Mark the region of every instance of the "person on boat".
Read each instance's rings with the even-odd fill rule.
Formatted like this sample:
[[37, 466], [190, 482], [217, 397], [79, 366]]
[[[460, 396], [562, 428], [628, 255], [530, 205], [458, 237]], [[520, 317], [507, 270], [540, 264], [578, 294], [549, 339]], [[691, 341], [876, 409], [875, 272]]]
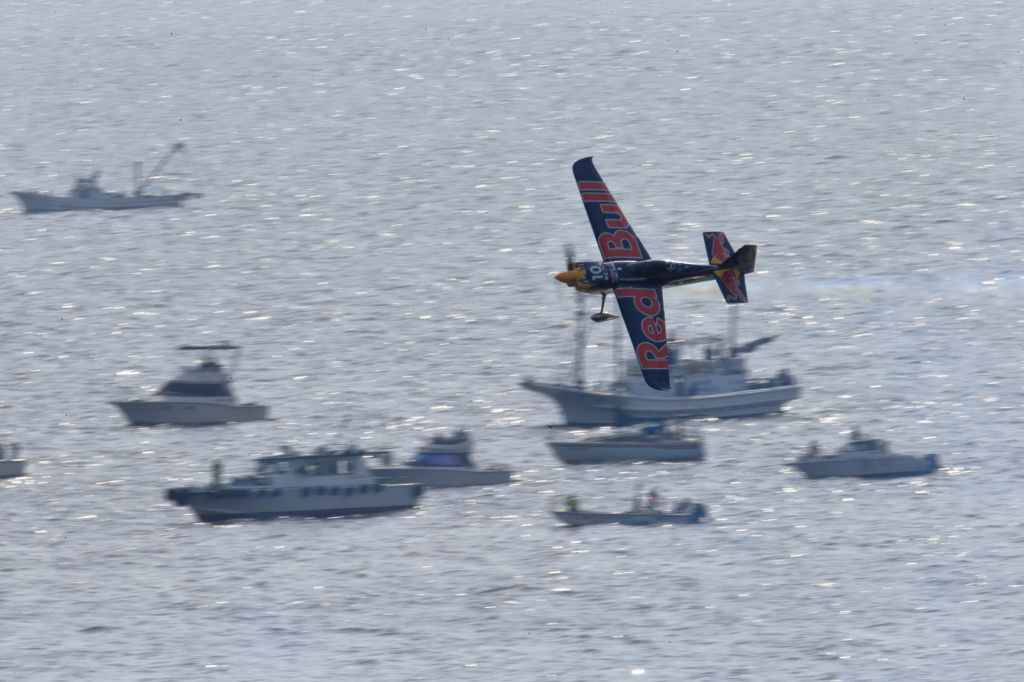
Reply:
[[11, 455], [13, 459], [19, 459], [20, 457], [21, 447], [19, 443], [13, 443], [10, 445]]
[[4, 445], [0, 444], [0, 459], [4, 459], [5, 455], [4, 451], [3, 446]]
[[851, 433], [851, 441], [856, 441], [863, 440], [863, 437], [858, 427], [853, 429]]
[[572, 512], [575, 512], [579, 510], [579, 500], [577, 496], [572, 494], [567, 497], [566, 502], [567, 509]]
[[811, 458], [816, 457], [820, 455], [820, 446], [816, 440], [809, 445], [808, 450], [806, 457]]
[[644, 508], [649, 511], [657, 511], [660, 496], [656, 489], [652, 488], [648, 493], [648, 499]]

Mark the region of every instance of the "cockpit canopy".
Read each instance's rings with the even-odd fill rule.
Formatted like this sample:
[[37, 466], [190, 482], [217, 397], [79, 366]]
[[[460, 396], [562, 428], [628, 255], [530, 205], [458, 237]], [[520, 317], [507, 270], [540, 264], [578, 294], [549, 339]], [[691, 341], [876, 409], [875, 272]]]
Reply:
[[472, 465], [467, 454], [455, 453], [420, 453], [407, 463], [412, 466], [449, 467], [471, 467]]
[[163, 386], [158, 393], [160, 395], [194, 397], [231, 397], [231, 393], [225, 384], [220, 383], [200, 382], [192, 382], [172, 380]]

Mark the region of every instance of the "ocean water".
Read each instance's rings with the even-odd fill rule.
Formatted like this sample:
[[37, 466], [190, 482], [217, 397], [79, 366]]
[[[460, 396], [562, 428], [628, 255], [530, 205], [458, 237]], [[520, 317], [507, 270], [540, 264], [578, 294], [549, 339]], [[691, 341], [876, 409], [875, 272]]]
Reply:
[[[1024, 674], [1018, 630], [1024, 599], [1021, 538], [1022, 262], [1021, 10], [1011, 2], [741, 1], [392, 4], [282, 1], [40, 2], [7, 5], [0, 31], [0, 222], [2, 229], [0, 443], [20, 442], [32, 475], [0, 483], [0, 679], [451, 680], [1010, 680]], [[709, 452], [705, 463], [562, 467], [544, 445], [561, 419], [554, 403], [518, 387], [522, 379], [566, 376], [577, 296], [554, 280], [566, 243], [588, 258], [597, 252], [569, 167], [583, 155], [594, 160], [652, 255], [701, 263], [703, 230], [725, 230], [734, 244], [759, 244], [758, 268], [739, 319], [740, 339], [779, 335], [748, 360], [755, 376], [789, 368], [806, 390], [782, 416], [695, 423]], [[519, 477], [508, 487], [430, 491], [412, 512], [373, 518], [206, 525], [162, 498], [165, 488], [206, 480], [212, 459], [237, 475], [285, 442], [304, 450], [324, 443], [393, 445], [408, 453], [433, 429], [471, 428], [479, 462], [512, 465]], [[144, 395], [189, 361], [175, 346], [222, 340], [246, 346], [235, 373], [238, 396], [270, 405], [274, 421], [203, 428], [130, 428], [109, 401]], [[73, 179], [101, 167], [107, 189], [129, 189], [131, 161], [153, 163], [175, 140], [187, 141], [195, 167], [172, 160], [164, 191], [200, 178], [205, 196], [180, 209], [23, 215], [12, 190], [66, 191]], [[945, 468], [925, 479], [807, 481], [791, 465], [798, 448], [813, 440], [835, 449], [853, 428], [890, 440], [896, 452], [938, 454]], [[566, 529], [548, 513], [572, 492], [590, 509], [622, 510], [638, 486], [708, 503], [714, 520], [692, 527]], [[670, 289], [667, 321], [676, 336], [724, 332], [728, 314], [714, 286]], [[590, 329], [587, 378], [598, 383], [611, 375], [612, 324]]]

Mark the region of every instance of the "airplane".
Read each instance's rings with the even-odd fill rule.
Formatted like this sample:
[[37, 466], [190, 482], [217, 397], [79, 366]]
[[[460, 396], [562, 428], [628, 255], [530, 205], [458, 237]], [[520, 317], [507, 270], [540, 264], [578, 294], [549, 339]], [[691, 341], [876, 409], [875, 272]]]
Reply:
[[608, 293], [614, 293], [647, 385], [657, 390], [671, 390], [667, 338], [662, 291], [664, 287], [693, 284], [715, 279], [727, 304], [744, 303], [748, 301], [744, 276], [754, 271], [757, 245], [746, 245], [734, 252], [724, 232], [705, 232], [703, 236], [710, 265], [702, 265], [652, 259], [634, 232], [627, 219], [595, 168], [591, 157], [578, 160], [573, 166], [573, 172], [603, 260], [577, 262], [571, 251], [567, 250], [567, 269], [554, 277], [559, 281], [584, 293], [602, 294], [601, 311], [590, 317], [597, 323], [619, 317], [603, 311]]

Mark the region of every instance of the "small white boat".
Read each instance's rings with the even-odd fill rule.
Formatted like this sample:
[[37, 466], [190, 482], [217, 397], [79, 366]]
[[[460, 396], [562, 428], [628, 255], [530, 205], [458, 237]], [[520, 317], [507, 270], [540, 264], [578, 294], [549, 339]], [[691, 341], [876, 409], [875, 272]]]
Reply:
[[27, 473], [27, 469], [28, 461], [24, 459], [0, 459], [0, 479], [11, 478], [21, 476]]
[[692, 524], [697, 523], [708, 514], [704, 505], [685, 501], [680, 503], [671, 511], [664, 511], [652, 509], [636, 509], [625, 512], [592, 512], [568, 509], [560, 510], [553, 510], [553, 514], [561, 521], [571, 526], [580, 526], [604, 524], [616, 524], [636, 526], [671, 524]]
[[[461, 430], [449, 435], [435, 436], [421, 446], [414, 458], [400, 466], [373, 467], [371, 471], [378, 479], [392, 483], [416, 483], [431, 487], [460, 487], [484, 485], [500, 485], [509, 483], [512, 472], [507, 467], [497, 466], [485, 468], [477, 468], [470, 457], [472, 442], [468, 432]], [[386, 460], [390, 458], [389, 454], [384, 456]]]
[[182, 425], [203, 425], [263, 420], [267, 418], [268, 406], [252, 403], [238, 404], [231, 389], [231, 379], [222, 365], [213, 356], [211, 352], [221, 350], [239, 350], [238, 346], [223, 343], [204, 345], [179, 345], [179, 350], [203, 352], [204, 358], [194, 365], [184, 368], [179, 375], [165, 385], [152, 397], [111, 403], [121, 409], [133, 425], [173, 424]]
[[[117, 192], [105, 192], [98, 186], [99, 171], [94, 172], [90, 177], [77, 179], [69, 196], [57, 196], [36, 192], [13, 192], [21, 201], [26, 213], [49, 212], [96, 209], [118, 210], [166, 206], [180, 206], [184, 200], [204, 196], [199, 192], [187, 192], [165, 195], [157, 195], [145, 194], [146, 187], [156, 178], [173, 155], [186, 149], [184, 143], [176, 143], [145, 180], [136, 183], [136, 188], [132, 196]], [[136, 171], [141, 170], [141, 162], [136, 165]]]
[[795, 466], [803, 471], [808, 478], [816, 479], [830, 477], [848, 477], [879, 478], [924, 475], [933, 473], [939, 466], [938, 455], [930, 454], [918, 457], [907, 455], [895, 455], [890, 453], [886, 441], [879, 439], [865, 439], [855, 428], [849, 442], [832, 455], [822, 455], [816, 443], [811, 444], [807, 452], [796, 461]]
[[698, 437], [688, 437], [684, 427], [671, 424], [655, 424], [632, 430], [616, 431], [574, 441], [558, 441], [548, 443], [559, 458], [567, 464], [636, 461], [654, 461], [665, 462], [698, 461], [703, 459], [702, 440]]
[[215, 462], [213, 480], [210, 486], [174, 488], [167, 491], [166, 497], [180, 506], [190, 505], [201, 521], [218, 522], [233, 519], [270, 519], [285, 516], [312, 517], [332, 517], [375, 514], [414, 507], [423, 487], [416, 484], [381, 484], [367, 469], [363, 459], [370, 453], [358, 449], [332, 450], [322, 447], [309, 455], [298, 454], [285, 446], [284, 453], [258, 458], [256, 474], [237, 478], [227, 485], [220, 484], [220, 464]]

